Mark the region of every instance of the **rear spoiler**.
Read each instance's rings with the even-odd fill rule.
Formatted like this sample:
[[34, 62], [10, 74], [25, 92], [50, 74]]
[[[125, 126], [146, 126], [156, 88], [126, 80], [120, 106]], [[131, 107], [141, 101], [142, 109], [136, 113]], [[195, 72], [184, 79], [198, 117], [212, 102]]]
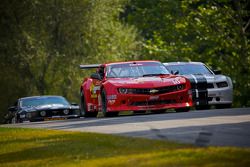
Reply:
[[92, 64], [90, 65], [80, 65], [80, 69], [87, 69], [98, 68], [102, 65], [100, 64]]

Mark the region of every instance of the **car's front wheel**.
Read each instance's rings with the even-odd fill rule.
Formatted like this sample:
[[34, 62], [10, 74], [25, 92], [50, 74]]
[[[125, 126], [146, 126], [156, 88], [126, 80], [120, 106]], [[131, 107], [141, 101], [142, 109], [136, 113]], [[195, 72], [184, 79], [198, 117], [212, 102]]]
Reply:
[[80, 94], [80, 116], [87, 117], [96, 117], [98, 113], [99, 112], [87, 112], [87, 107], [85, 97], [83, 93], [83, 91], [81, 91]]
[[220, 109], [231, 108], [232, 106], [232, 104], [219, 104], [215, 106], [217, 108], [215, 109]]
[[199, 105], [194, 108], [197, 110], [206, 110], [210, 109], [210, 106], [208, 105]]
[[191, 109], [189, 107], [185, 107], [183, 108], [178, 108], [174, 110], [177, 112], [187, 112]]
[[107, 102], [106, 93], [104, 89], [103, 89], [101, 93], [101, 97], [102, 107], [102, 112], [104, 117], [114, 117], [118, 115], [120, 113], [118, 112], [108, 112], [107, 109]]

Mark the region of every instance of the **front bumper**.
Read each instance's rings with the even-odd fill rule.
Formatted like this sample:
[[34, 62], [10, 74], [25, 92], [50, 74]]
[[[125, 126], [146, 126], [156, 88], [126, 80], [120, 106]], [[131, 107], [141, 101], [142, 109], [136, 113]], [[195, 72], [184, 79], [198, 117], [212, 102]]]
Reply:
[[29, 117], [20, 116], [20, 119], [23, 121], [42, 121], [57, 120], [63, 120], [68, 119], [81, 117], [79, 115], [75, 114], [71, 115], [57, 116], [59, 115], [55, 116], [45, 117], [38, 116], [34, 117], [27, 118]]
[[208, 89], [208, 103], [209, 105], [226, 104], [232, 104], [233, 100], [233, 89], [229, 87], [225, 87], [227, 88], [218, 88]]
[[119, 94], [117, 95], [117, 99], [108, 99], [107, 102], [107, 109], [109, 112], [116, 111], [134, 111], [151, 110], [172, 109], [190, 107], [192, 106], [192, 96], [191, 92], [189, 95], [188, 90], [183, 90], [181, 91], [180, 91], [168, 93], [156, 95], [148, 95], [128, 94]]

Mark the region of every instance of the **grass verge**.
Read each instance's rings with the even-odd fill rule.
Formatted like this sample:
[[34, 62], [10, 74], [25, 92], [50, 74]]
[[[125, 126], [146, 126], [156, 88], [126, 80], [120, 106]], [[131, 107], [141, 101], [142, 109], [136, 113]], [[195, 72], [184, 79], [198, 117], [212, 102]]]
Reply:
[[75, 166], [140, 166], [221, 166], [250, 166], [250, 148], [218, 147], [210, 147], [202, 148], [188, 145], [165, 141], [134, 138], [123, 137], [92, 133], [70, 132], [50, 130], [13, 128], [0, 128], [0, 166], [6, 167], [13, 166], [23, 166], [27, 167], [34, 166], [68, 166], [66, 167]]

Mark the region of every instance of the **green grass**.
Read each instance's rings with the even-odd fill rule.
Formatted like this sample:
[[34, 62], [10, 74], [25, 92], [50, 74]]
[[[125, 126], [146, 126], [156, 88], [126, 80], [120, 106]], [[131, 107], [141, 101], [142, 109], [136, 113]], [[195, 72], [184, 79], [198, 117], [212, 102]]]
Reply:
[[216, 147], [209, 147], [203, 148], [166, 141], [132, 138], [92, 133], [71, 132], [48, 130], [27, 129], [15, 128], [0, 128], [0, 167], [17, 166], [22, 166], [26, 167], [33, 166], [88, 166], [139, 166], [221, 166], [250, 166], [250, 148]]

